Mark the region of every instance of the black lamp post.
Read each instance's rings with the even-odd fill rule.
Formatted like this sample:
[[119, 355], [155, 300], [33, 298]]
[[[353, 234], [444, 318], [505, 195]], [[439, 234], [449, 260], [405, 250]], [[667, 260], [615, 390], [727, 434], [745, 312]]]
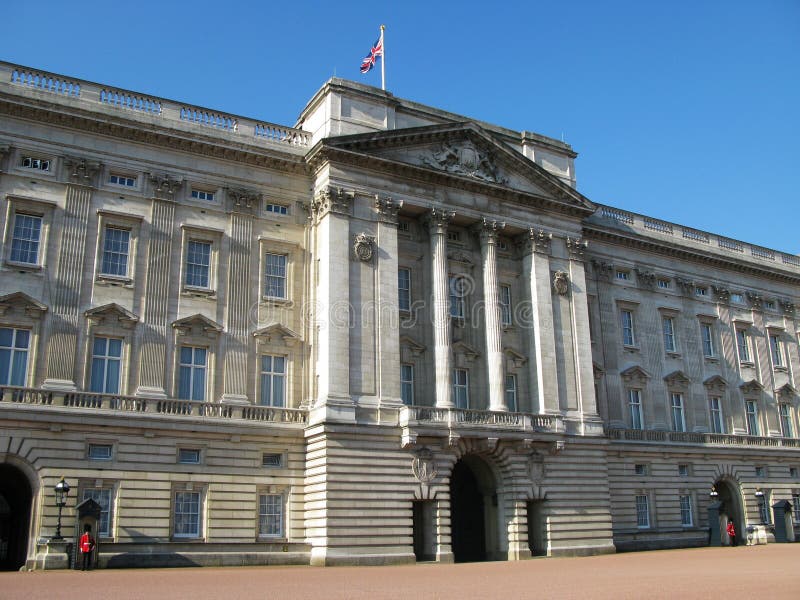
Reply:
[[61, 532], [61, 525], [62, 511], [67, 502], [67, 497], [70, 490], [70, 487], [63, 477], [62, 477], [58, 483], [54, 486], [56, 504], [59, 508], [56, 534], [54, 539], [60, 540], [63, 539]]

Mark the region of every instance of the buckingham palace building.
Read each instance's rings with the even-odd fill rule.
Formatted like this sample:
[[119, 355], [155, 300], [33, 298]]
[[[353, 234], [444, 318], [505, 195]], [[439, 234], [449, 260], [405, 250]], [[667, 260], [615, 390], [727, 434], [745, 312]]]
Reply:
[[800, 540], [800, 257], [595, 202], [576, 190], [576, 153], [569, 144], [531, 132], [511, 130], [397, 97], [379, 89], [334, 77], [321, 86], [292, 128], [7, 63], [0, 67], [0, 569], [65, 569], [74, 558], [76, 535], [93, 515], [100, 567], [291, 564], [322, 565], [505, 560], [730, 543], [724, 529], [733, 522], [740, 545]]

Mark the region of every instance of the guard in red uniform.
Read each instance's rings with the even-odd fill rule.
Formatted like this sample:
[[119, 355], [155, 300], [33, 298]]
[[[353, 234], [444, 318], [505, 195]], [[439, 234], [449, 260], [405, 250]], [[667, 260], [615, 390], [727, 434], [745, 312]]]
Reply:
[[729, 521], [727, 525], [727, 533], [729, 537], [731, 547], [737, 545], [736, 537], [736, 533], [734, 525], [732, 521]]
[[84, 532], [79, 541], [79, 547], [82, 557], [82, 570], [85, 571], [87, 567], [91, 568], [91, 558], [95, 545], [95, 541], [91, 534], [91, 526], [87, 523], [84, 527]]

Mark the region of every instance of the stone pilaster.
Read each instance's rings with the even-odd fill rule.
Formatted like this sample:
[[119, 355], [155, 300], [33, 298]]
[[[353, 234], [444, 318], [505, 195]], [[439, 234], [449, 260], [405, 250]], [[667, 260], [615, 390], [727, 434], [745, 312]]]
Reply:
[[451, 345], [451, 328], [448, 287], [447, 240], [447, 226], [456, 213], [435, 208], [430, 211], [426, 218], [429, 228], [432, 263], [432, 279], [433, 285], [431, 314], [434, 327], [434, 344], [436, 387], [435, 403], [437, 407], [454, 407], [451, 391], [451, 374], [452, 368]]
[[400, 385], [400, 346], [398, 321], [399, 309], [397, 289], [398, 265], [397, 214], [404, 202], [376, 196], [374, 203], [378, 218], [377, 241], [377, 282], [376, 289], [378, 357], [377, 364], [378, 395], [381, 404], [398, 405], [402, 404]]
[[504, 376], [502, 346], [502, 334], [497, 269], [496, 248], [499, 232], [505, 227], [505, 223], [491, 220], [484, 218], [477, 228], [480, 239], [481, 249], [484, 296], [484, 306], [487, 368], [489, 395], [489, 410], [496, 411], [507, 411], [504, 388]]

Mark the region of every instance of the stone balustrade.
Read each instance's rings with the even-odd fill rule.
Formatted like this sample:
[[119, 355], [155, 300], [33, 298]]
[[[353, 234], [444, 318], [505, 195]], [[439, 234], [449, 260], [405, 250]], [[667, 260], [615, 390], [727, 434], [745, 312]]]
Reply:
[[278, 145], [294, 149], [304, 149], [310, 147], [311, 133], [298, 129], [250, 119], [217, 111], [126, 90], [117, 89], [88, 81], [80, 80], [0, 61], [0, 90], [8, 85], [50, 95], [58, 102], [68, 101], [71, 105], [123, 115], [130, 119], [141, 120], [143, 124], [152, 124], [154, 118], [165, 127], [179, 123], [205, 129], [207, 135], [224, 137], [228, 139], [232, 136], [237, 140], [257, 145]]
[[660, 443], [696, 444], [718, 446], [747, 446], [789, 448], [800, 448], [800, 439], [795, 438], [765, 437], [742, 435], [707, 433], [662, 431], [629, 429], [606, 429], [606, 436], [611, 439], [625, 442]]
[[151, 414], [181, 417], [190, 417], [214, 420], [246, 421], [264, 423], [277, 423], [305, 425], [308, 420], [307, 411], [300, 409], [251, 405], [237, 405], [175, 399], [157, 399], [118, 395], [83, 392], [58, 392], [34, 388], [12, 387], [2, 387], [0, 391], [0, 403], [19, 404], [53, 407], [65, 407], [70, 409], [100, 411], [120, 414], [124, 413]]
[[562, 418], [557, 415], [543, 415], [527, 413], [509, 412], [452, 408], [444, 408], [421, 406], [406, 406], [401, 409], [400, 418], [400, 426], [407, 427], [437, 425], [451, 429], [457, 429], [461, 427], [482, 427], [512, 431], [527, 432], [559, 432], [564, 430]]

